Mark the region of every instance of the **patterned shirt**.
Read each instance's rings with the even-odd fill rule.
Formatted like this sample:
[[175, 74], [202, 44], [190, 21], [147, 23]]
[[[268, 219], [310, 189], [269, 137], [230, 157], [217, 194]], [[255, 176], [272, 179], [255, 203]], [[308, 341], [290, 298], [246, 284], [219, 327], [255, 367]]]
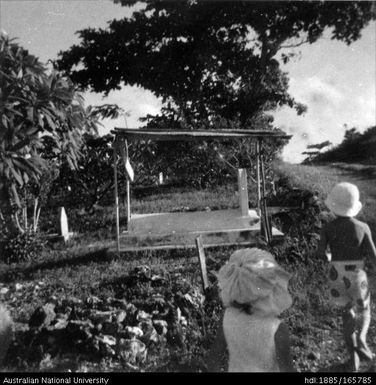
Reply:
[[372, 258], [375, 263], [376, 261], [376, 249], [374, 244], [369, 226], [365, 223], [350, 217], [337, 217], [336, 219], [328, 223], [322, 227], [318, 249], [318, 256], [324, 256], [327, 246], [329, 245], [332, 256], [332, 261], [361, 260], [368, 256]]

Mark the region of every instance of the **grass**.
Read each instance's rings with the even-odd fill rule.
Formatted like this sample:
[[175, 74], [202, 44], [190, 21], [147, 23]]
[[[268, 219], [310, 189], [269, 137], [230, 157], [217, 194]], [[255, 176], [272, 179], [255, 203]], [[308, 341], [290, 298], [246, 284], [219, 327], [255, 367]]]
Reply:
[[[217, 187], [216, 188], [201, 190], [196, 190], [186, 187], [160, 187], [156, 186], [152, 188], [131, 191], [131, 213], [135, 213], [139, 214], [150, 213], [196, 211], [204, 210], [208, 208], [215, 210], [238, 207], [238, 199], [235, 185]], [[115, 212], [113, 201], [91, 213], [82, 214], [79, 209], [72, 207], [66, 207], [68, 219], [69, 230], [84, 235], [85, 239], [91, 239], [85, 242], [82, 238], [80, 242], [88, 244], [96, 240], [100, 240], [112, 239], [115, 234]], [[57, 233], [57, 209], [42, 212], [41, 225], [42, 232]], [[121, 226], [126, 226], [126, 196], [120, 195], [119, 203], [120, 221]], [[255, 187], [251, 186], [255, 192]]]
[[280, 177], [286, 177], [291, 185], [298, 188], [319, 192], [320, 196], [322, 197], [326, 196], [335, 184], [341, 181], [340, 177], [335, 175], [332, 171], [324, 172], [322, 168], [304, 165], [299, 165], [279, 162], [281, 163], [276, 163], [274, 168], [276, 173]]
[[285, 163], [280, 163], [275, 165], [276, 174], [280, 177], [286, 177], [293, 186], [318, 192], [322, 200], [326, 197], [335, 184], [341, 182], [347, 182], [352, 183], [358, 186], [360, 193], [360, 199], [363, 205], [363, 209], [358, 216], [359, 219], [368, 223], [375, 237], [376, 237], [376, 175], [375, 166], [368, 166], [357, 164], [336, 163], [329, 165], [316, 166], [300, 165], [296, 165]]
[[154, 193], [144, 196], [137, 194], [131, 202], [131, 208], [132, 212], [141, 214], [146, 213], [171, 212], [180, 211], [188, 211], [192, 210], [197, 211], [204, 210], [208, 207], [213, 210], [215, 210], [238, 207], [238, 199], [235, 192], [236, 186], [232, 185], [228, 186], [222, 186], [213, 189], [197, 190], [190, 188], [174, 188], [160, 192], [156, 189]]

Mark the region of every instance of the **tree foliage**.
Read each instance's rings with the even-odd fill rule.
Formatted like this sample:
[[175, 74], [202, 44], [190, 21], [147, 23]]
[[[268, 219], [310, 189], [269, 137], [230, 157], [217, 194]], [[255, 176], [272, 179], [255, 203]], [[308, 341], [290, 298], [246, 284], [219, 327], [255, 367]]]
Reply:
[[[129, 18], [111, 21], [107, 29], [96, 29], [90, 28], [79, 31], [80, 44], [72, 46], [68, 51], [60, 53], [59, 66], [70, 74], [73, 80], [85, 88], [90, 87], [95, 91], [107, 93], [114, 89], [119, 89], [123, 83], [145, 87], [163, 99], [164, 105], [162, 115], [151, 120], [151, 124], [175, 127], [185, 126], [196, 128], [202, 125], [209, 127], [213, 125], [213, 118], [218, 117], [231, 121], [238, 119], [242, 126], [251, 124], [250, 119], [265, 111], [284, 105], [294, 107], [300, 114], [305, 108], [288, 93], [288, 75], [281, 70], [278, 58], [288, 62], [290, 55], [284, 48], [317, 41], [327, 28], [331, 30], [331, 37], [349, 44], [359, 38], [363, 27], [375, 17], [371, 2], [334, 2], [314, 1], [304, 2], [190, 1], [151, 1]], [[117, 0], [123, 6], [134, 5], [135, 1]]]
[[73, 202], [75, 207], [82, 206], [89, 209], [94, 205], [99, 203], [103, 197], [113, 185], [113, 153], [111, 145], [113, 138], [110, 134], [102, 137], [94, 135], [87, 134], [83, 136], [84, 142], [81, 151], [83, 156], [79, 158], [77, 168], [71, 169], [67, 163], [62, 165], [59, 178], [56, 182], [55, 191], [60, 190], [63, 192], [64, 196]]
[[[112, 90], [120, 89], [123, 84], [140, 86], [151, 91], [163, 101], [161, 114], [145, 116], [142, 120], [147, 127], [177, 129], [230, 128], [274, 129], [269, 112], [285, 105], [295, 108], [299, 115], [307, 108], [288, 93], [289, 77], [282, 69], [281, 62], [286, 63], [294, 54], [290, 48], [315, 43], [327, 29], [333, 38], [349, 44], [358, 39], [362, 30], [375, 16], [371, 2], [288, 1], [284, 2], [231, 1], [148, 1], [128, 18], [111, 21], [106, 29], [89, 28], [79, 31], [80, 43], [61, 53], [57, 65], [82, 87], [107, 94]], [[164, 159], [161, 165], [164, 171], [179, 175], [189, 183], [195, 179], [202, 186], [209, 181], [222, 180], [228, 169], [218, 159], [216, 143], [196, 144], [170, 144], [158, 143], [154, 150], [157, 159]], [[241, 154], [237, 145], [222, 150], [228, 160], [234, 155], [243, 165], [246, 158], [248, 167], [253, 165], [249, 155], [252, 149], [250, 144]], [[279, 152], [284, 143], [268, 143], [265, 158], [270, 158]], [[133, 6], [136, 1], [114, 0], [122, 6]]]
[[[376, 165], [376, 126], [370, 127], [362, 133], [358, 131], [356, 127], [348, 128], [346, 124], [344, 128], [345, 130], [344, 137], [342, 142], [323, 152], [317, 154], [309, 159], [312, 163], [327, 162], [358, 163], [372, 165]], [[304, 161], [308, 163], [308, 159]]]
[[39, 60], [12, 40], [3, 33], [0, 37], [0, 189], [0, 211], [2, 216], [14, 216], [22, 206], [20, 192], [33, 182], [39, 184], [44, 170], [47, 166], [45, 152], [49, 151], [51, 156], [60, 157], [66, 160], [71, 167], [76, 166], [82, 142], [81, 134], [85, 131], [96, 131], [95, 120], [90, 119], [88, 111], [84, 108], [83, 99], [72, 82], [54, 70], [48, 71]]

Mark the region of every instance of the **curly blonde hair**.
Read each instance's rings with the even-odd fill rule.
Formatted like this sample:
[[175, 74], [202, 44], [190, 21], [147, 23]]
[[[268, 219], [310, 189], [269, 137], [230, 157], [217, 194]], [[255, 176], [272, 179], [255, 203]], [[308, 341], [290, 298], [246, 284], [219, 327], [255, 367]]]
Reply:
[[6, 355], [11, 342], [13, 338], [13, 322], [9, 313], [4, 306], [0, 304], [0, 365], [1, 365]]

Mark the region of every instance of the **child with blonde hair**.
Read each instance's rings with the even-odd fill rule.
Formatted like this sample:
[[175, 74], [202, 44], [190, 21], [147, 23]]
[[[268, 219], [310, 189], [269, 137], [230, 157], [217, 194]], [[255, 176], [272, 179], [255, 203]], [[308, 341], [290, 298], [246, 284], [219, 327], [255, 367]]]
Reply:
[[[365, 257], [370, 256], [374, 265], [376, 261], [376, 250], [369, 226], [365, 223], [353, 218], [360, 212], [362, 205], [359, 199], [359, 191], [356, 185], [344, 182], [336, 185], [329, 194], [325, 202], [330, 211], [335, 215], [335, 219], [322, 227], [318, 249], [318, 256], [330, 262], [329, 271], [329, 290], [331, 305], [343, 308], [343, 329], [344, 339], [350, 354], [350, 371], [359, 371], [360, 359], [372, 360], [374, 356], [367, 344], [366, 339], [371, 318], [370, 299], [370, 294], [367, 277], [364, 267]], [[326, 253], [328, 245], [331, 253]]]
[[207, 367], [209, 371], [220, 371], [222, 358], [227, 348], [229, 355], [228, 372], [267, 372], [294, 371], [290, 352], [289, 329], [277, 316], [291, 306], [292, 302], [288, 289], [289, 274], [280, 267], [270, 253], [257, 248], [239, 250], [233, 253], [227, 263], [219, 270], [218, 277], [221, 298], [225, 309], [216, 338], [207, 358]]
[[13, 337], [13, 323], [9, 313], [4, 306], [0, 304], [0, 368], [5, 357]]

